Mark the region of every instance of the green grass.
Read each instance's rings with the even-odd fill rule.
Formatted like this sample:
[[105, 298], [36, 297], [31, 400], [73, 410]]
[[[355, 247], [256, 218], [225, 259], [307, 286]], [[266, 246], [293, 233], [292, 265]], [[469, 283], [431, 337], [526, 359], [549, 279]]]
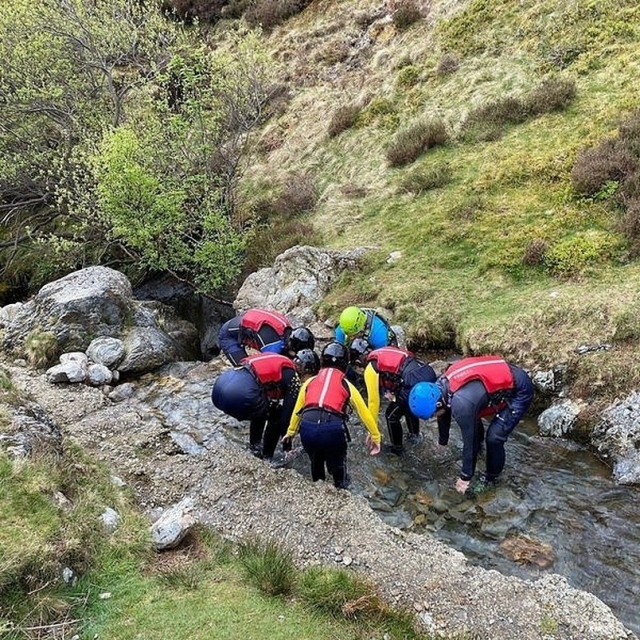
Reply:
[[[588, 200], [573, 192], [570, 172], [580, 151], [616, 134], [618, 123], [640, 105], [635, 81], [640, 71], [640, 8], [622, 0], [577, 0], [568, 4], [553, 0], [474, 0], [448, 5], [446, 19], [432, 6], [435, 29], [423, 20], [404, 33], [385, 32], [359, 60], [362, 71], [344, 77], [339, 90], [323, 79], [323, 70], [308, 57], [306, 71], [316, 82], [296, 87], [296, 96], [282, 120], [287, 126], [286, 143], [275, 153], [259, 159], [246, 171], [245, 186], [259, 180], [268, 181], [293, 168], [313, 174], [322, 195], [309, 219], [330, 247], [376, 246], [361, 271], [345, 275], [319, 306], [320, 316], [336, 319], [344, 305], [365, 304], [390, 310], [393, 321], [403, 325], [411, 345], [428, 349], [443, 346], [470, 352], [499, 351], [537, 369], [561, 362], [570, 364], [570, 382], [585, 400], [616, 398], [640, 382], [636, 373], [622, 371], [609, 388], [587, 378], [594, 373], [587, 359], [576, 359], [572, 351], [581, 344], [616, 341], [616, 348], [608, 353], [612, 370], [640, 355], [640, 349], [632, 339], [622, 340], [635, 308], [629, 290], [640, 278], [640, 260], [629, 258], [629, 244], [619, 229], [620, 211], [613, 199]], [[534, 107], [520, 124], [502, 122], [497, 140], [472, 140], [462, 135], [465, 120], [484, 106], [511, 98], [527, 106], [541, 86], [556, 88], [560, 98], [566, 83], [575, 83], [575, 97], [560, 110], [541, 114]], [[384, 152], [409, 123], [435, 119], [444, 122], [450, 139], [446, 146], [426, 149], [407, 166], [389, 167]], [[314, 48], [313, 30], [340, 20], [354, 29], [348, 7], [333, 6], [316, 13], [312, 7], [272, 43], [275, 48], [288, 37], [289, 53]], [[315, 126], [342, 103], [363, 105], [355, 124], [332, 139]], [[439, 74], [436, 66], [446, 52], [456, 56], [458, 66], [451, 73]], [[388, 253], [400, 250], [403, 258], [390, 265], [385, 262]], [[447, 167], [447, 179], [434, 180], [437, 167]], [[540, 249], [538, 261], [528, 262], [532, 245]], [[628, 318], [625, 322], [603, 321], [602, 317]], [[343, 196], [361, 190], [358, 199]]]
[[[10, 640], [70, 636], [77, 632], [86, 638], [200, 640], [212, 638], [338, 638], [362, 640], [387, 634], [390, 639], [427, 640], [414, 630], [413, 614], [389, 607], [379, 599], [374, 589], [354, 573], [318, 567], [303, 570], [297, 569], [289, 552], [273, 541], [250, 540], [235, 546], [204, 527], [196, 527], [178, 549], [157, 553], [152, 550], [149, 534], [149, 522], [138, 513], [129, 494], [111, 484], [108, 472], [70, 446], [58, 453], [42, 453], [30, 459], [12, 460], [0, 452], [0, 511], [4, 516], [0, 534], [0, 637]], [[107, 506], [115, 507], [123, 520], [115, 531], [108, 535], [102, 528], [98, 517]], [[60, 580], [65, 567], [73, 568], [77, 582], [68, 586]]]

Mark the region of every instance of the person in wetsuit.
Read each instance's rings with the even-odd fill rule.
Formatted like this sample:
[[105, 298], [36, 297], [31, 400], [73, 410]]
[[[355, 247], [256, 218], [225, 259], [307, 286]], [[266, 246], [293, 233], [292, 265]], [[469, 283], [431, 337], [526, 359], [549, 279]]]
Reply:
[[219, 346], [233, 366], [237, 366], [244, 357], [248, 356], [247, 347], [262, 353], [275, 353], [293, 358], [297, 352], [306, 349], [313, 349], [315, 345], [315, 339], [313, 334], [307, 327], [298, 327], [294, 329], [286, 316], [275, 311], [260, 309], [249, 309], [244, 313], [228, 320], [220, 328], [218, 335]]
[[[430, 419], [435, 413], [438, 422], [439, 444], [445, 446], [448, 442], [452, 417], [460, 426], [463, 445], [461, 473], [456, 483], [456, 489], [462, 493], [466, 492], [475, 473], [477, 460], [483, 441], [486, 445], [486, 469], [473, 489], [474, 493], [484, 490], [498, 479], [505, 465], [505, 444], [508, 438], [529, 407], [533, 399], [534, 391], [532, 380], [524, 370], [498, 356], [481, 356], [464, 358], [450, 365], [444, 373], [434, 382], [420, 382], [413, 387], [409, 395], [409, 406], [414, 415], [423, 419]], [[485, 434], [482, 417], [492, 417]]]
[[411, 388], [419, 382], [435, 382], [437, 376], [432, 367], [416, 358], [412, 352], [398, 347], [388, 346], [360, 354], [362, 339], [355, 339], [351, 346], [351, 363], [357, 362], [364, 366], [364, 379], [366, 387], [368, 407], [373, 417], [377, 418], [380, 407], [380, 396], [383, 395], [389, 402], [385, 412], [386, 423], [390, 441], [390, 451], [400, 456], [403, 452], [403, 429], [401, 421], [404, 417], [409, 435], [408, 440], [414, 442], [418, 441], [420, 432], [420, 421], [410, 410], [408, 401]]
[[211, 396], [213, 404], [222, 411], [240, 421], [249, 420], [249, 448], [255, 456], [269, 460], [273, 458], [277, 444], [285, 433], [293, 411], [300, 387], [300, 379], [294, 362], [288, 357], [273, 353], [264, 353], [245, 357], [238, 366], [224, 371], [217, 378], [213, 386]]
[[347, 424], [350, 407], [355, 410], [369, 432], [365, 442], [371, 455], [377, 455], [380, 450], [380, 434], [376, 424], [359, 392], [346, 378], [345, 373], [349, 356], [347, 348], [338, 342], [331, 342], [326, 345], [321, 354], [321, 368], [318, 374], [304, 383], [300, 391], [284, 441], [290, 441], [299, 432], [302, 445], [310, 460], [312, 481], [326, 480], [326, 471], [332, 476], [335, 488], [347, 488], [350, 482], [347, 467], [347, 445], [350, 439]]

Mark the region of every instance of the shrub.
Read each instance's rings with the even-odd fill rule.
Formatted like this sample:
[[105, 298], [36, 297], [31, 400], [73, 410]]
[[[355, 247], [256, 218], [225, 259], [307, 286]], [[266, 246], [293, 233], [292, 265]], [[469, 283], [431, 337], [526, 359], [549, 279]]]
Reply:
[[576, 88], [575, 81], [571, 79], [556, 77], [552, 77], [543, 81], [540, 86], [529, 93], [524, 100], [525, 110], [529, 116], [533, 116], [563, 110], [572, 102], [576, 94]]
[[239, 561], [249, 581], [258, 588], [269, 595], [282, 595], [290, 593], [295, 581], [296, 570], [291, 554], [285, 551], [272, 541], [262, 542], [255, 540], [243, 543], [239, 547]]
[[333, 114], [328, 127], [328, 135], [332, 138], [336, 137], [344, 131], [354, 126], [360, 112], [360, 108], [355, 105], [345, 105], [338, 108]]
[[529, 242], [525, 248], [522, 260], [522, 263], [527, 266], [538, 266], [543, 264], [546, 251], [548, 247], [548, 243], [542, 239], [536, 239]]
[[249, 25], [253, 27], [261, 26], [265, 29], [271, 29], [294, 15], [299, 13], [310, 4], [311, 0], [258, 0], [245, 12], [245, 18]]
[[317, 195], [315, 185], [313, 179], [310, 175], [293, 173], [287, 176], [287, 180], [282, 192], [274, 203], [274, 212], [280, 216], [295, 216], [312, 209], [315, 205], [317, 201]]
[[452, 172], [448, 163], [442, 163], [435, 166], [429, 167], [421, 167], [406, 174], [402, 179], [400, 183], [400, 189], [406, 192], [419, 194], [428, 190], [444, 186], [450, 182], [452, 177]]
[[587, 267], [610, 260], [618, 247], [618, 243], [612, 234], [596, 231], [582, 232], [561, 240], [546, 251], [544, 259], [545, 266], [555, 275], [570, 277], [580, 275]]
[[619, 182], [628, 174], [635, 170], [637, 163], [632, 155], [618, 139], [608, 139], [601, 142], [597, 147], [583, 150], [578, 154], [576, 161], [571, 171], [571, 181], [573, 189], [579, 194], [585, 196], [595, 196], [607, 182], [613, 181]]
[[458, 70], [460, 64], [458, 58], [454, 54], [450, 53], [445, 53], [440, 59], [436, 68], [436, 74], [439, 76], [449, 75], [453, 73]]
[[420, 120], [415, 122], [408, 127], [396, 133], [386, 152], [386, 157], [391, 167], [402, 166], [414, 161], [417, 157], [430, 148], [445, 144], [448, 140], [448, 134], [444, 123], [440, 118], [430, 120]]
[[176, 17], [187, 24], [191, 24], [196, 20], [207, 23], [213, 24], [217, 22], [222, 15], [222, 10], [228, 3], [224, 0], [164, 0], [162, 6], [163, 12], [167, 15]]
[[618, 225], [618, 229], [629, 242], [630, 246], [629, 250], [631, 259], [640, 256], [640, 200], [635, 199], [627, 202], [625, 210]]
[[409, 87], [413, 86], [418, 83], [420, 76], [420, 69], [413, 65], [407, 65], [401, 69], [397, 76], [396, 83], [398, 87]]
[[418, 3], [414, 0], [396, 0], [393, 7], [392, 21], [397, 30], [405, 30], [423, 17]]

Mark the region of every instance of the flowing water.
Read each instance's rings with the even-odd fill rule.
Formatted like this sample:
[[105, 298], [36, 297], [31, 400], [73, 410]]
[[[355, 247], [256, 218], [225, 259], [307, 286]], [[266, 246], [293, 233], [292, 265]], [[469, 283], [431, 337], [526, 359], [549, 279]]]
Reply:
[[[522, 422], [506, 444], [507, 464], [499, 485], [471, 500], [453, 490], [458, 471], [461, 449], [459, 430], [453, 424], [450, 443], [444, 451], [437, 447], [437, 430], [432, 422], [422, 422], [421, 441], [408, 445], [402, 458], [384, 451], [377, 457], [368, 456], [363, 444], [365, 431], [356, 423], [350, 428], [353, 437], [348, 456], [352, 482], [351, 491], [365, 496], [374, 510], [390, 525], [420, 533], [426, 531], [464, 553], [471, 562], [504, 573], [532, 579], [547, 571], [563, 575], [573, 586], [593, 593], [606, 603], [627, 627], [640, 635], [640, 488], [616, 486], [607, 467], [583, 447], [569, 441], [539, 437], [534, 419]], [[161, 376], [146, 376], [136, 395], [172, 430], [172, 436], [186, 452], [196, 455], [202, 447], [213, 447], [222, 436], [246, 447], [249, 426], [223, 417], [213, 408], [209, 397], [213, 377], [206, 365], [180, 364], [167, 368]], [[309, 478], [308, 460], [298, 445], [292, 465]], [[484, 462], [481, 454], [478, 467], [482, 470]]]

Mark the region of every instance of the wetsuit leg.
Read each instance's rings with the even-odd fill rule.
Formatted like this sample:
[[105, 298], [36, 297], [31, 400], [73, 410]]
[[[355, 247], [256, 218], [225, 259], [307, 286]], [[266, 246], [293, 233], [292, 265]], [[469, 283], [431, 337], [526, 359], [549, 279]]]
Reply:
[[414, 416], [408, 409], [402, 413], [404, 413], [405, 420], [407, 424], [407, 427], [409, 434], [417, 436], [420, 432], [420, 422], [418, 417]]
[[325, 462], [323, 450], [320, 445], [321, 439], [321, 431], [324, 427], [324, 423], [308, 422], [303, 419], [300, 425], [300, 437], [302, 445], [309, 458], [311, 467], [311, 475], [314, 482], [320, 480], [325, 480]]
[[506, 458], [504, 446], [512, 430], [504, 429], [504, 424], [496, 417], [491, 423], [487, 431], [486, 440], [487, 451], [486, 452], [486, 474], [488, 480], [495, 480], [503, 470]]
[[282, 422], [282, 406], [274, 403], [269, 409], [263, 436], [263, 456], [266, 458], [272, 458], [280, 438], [285, 434], [287, 425]]
[[252, 450], [257, 449], [261, 444], [264, 430], [267, 419], [267, 415], [263, 413], [252, 418], [250, 422], [249, 444]]
[[347, 480], [347, 439], [344, 429], [340, 429], [332, 428], [331, 432], [327, 434], [325, 445], [325, 457], [327, 470], [333, 478], [334, 486], [338, 488], [346, 488], [348, 483]]
[[400, 405], [396, 402], [390, 402], [385, 412], [386, 423], [391, 445], [397, 449], [401, 449], [403, 445], [403, 437], [401, 420], [402, 412]]

